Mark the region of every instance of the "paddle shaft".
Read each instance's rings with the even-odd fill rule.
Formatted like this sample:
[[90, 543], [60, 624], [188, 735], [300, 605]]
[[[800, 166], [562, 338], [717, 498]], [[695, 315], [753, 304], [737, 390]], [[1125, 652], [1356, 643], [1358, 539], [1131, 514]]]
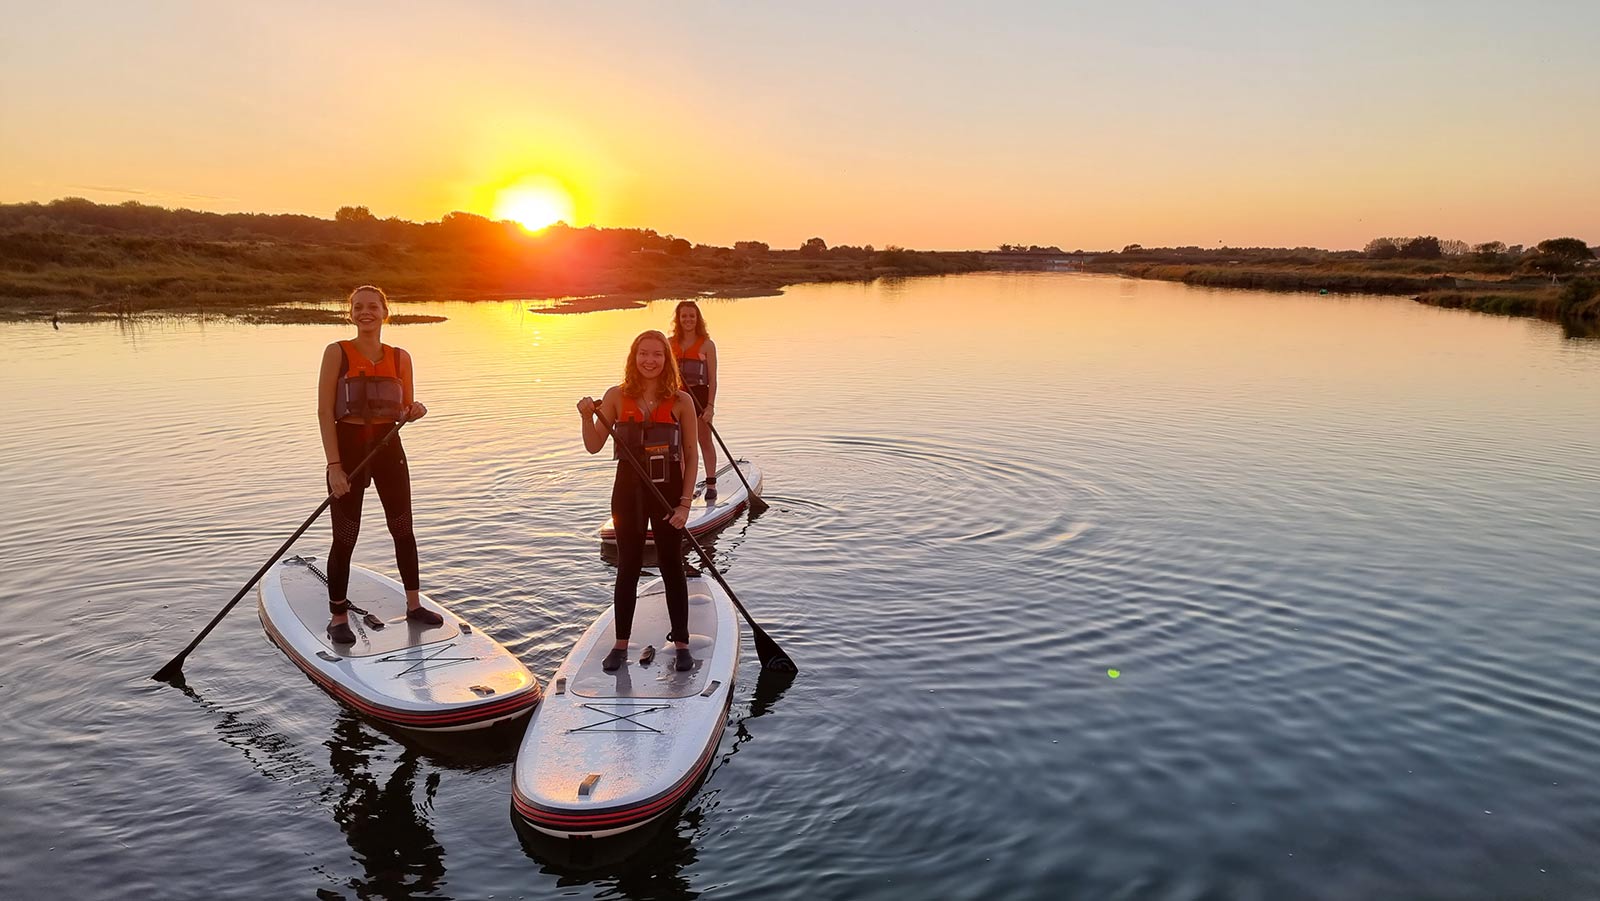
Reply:
[[732, 468], [747, 491], [751, 508], [753, 513], [760, 513], [769, 506], [752, 488], [728, 447], [714, 426], [709, 422], [705, 422], [719, 445], [730, 462], [734, 464]]
[[[219, 623], [272, 566], [336, 499], [331, 491], [316, 509], [235, 595], [182, 651], [153, 675], [153, 679], [160, 681], [170, 681], [181, 675], [183, 661]], [[393, 426], [348, 475], [352, 479], [364, 470], [406, 423], [402, 420]]]
[[[792, 673], [798, 671], [793, 662], [753, 619], [716, 567], [708, 554], [685, 524], [682, 531], [696, 551], [705, 567], [727, 593], [730, 599], [750, 627], [763, 668]], [[649, 476], [643, 464], [615, 432], [614, 425], [599, 411], [597, 403], [594, 413], [599, 422], [607, 429], [622, 456], [629, 464], [661, 505], [670, 511], [675, 510]]]

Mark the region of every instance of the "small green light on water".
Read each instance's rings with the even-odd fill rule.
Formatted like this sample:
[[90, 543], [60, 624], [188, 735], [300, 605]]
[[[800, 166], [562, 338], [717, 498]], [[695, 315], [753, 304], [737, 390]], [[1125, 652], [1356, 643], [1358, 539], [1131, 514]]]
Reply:
[[1115, 679], [1119, 678], [1121, 674], [1120, 670], [1114, 669], [1108, 669], [1107, 674], [1110, 678]]

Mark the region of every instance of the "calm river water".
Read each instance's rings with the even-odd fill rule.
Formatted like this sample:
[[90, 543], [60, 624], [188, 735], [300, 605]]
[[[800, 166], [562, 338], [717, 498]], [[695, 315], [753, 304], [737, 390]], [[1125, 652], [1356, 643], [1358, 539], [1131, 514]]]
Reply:
[[[1427, 308], [1401, 299], [1216, 292], [1108, 277], [1041, 273], [797, 287], [781, 297], [705, 303], [724, 369], [718, 425], [733, 449], [764, 465], [771, 510], [722, 533], [715, 551], [743, 602], [802, 669], [792, 685], [762, 685], [749, 639], [729, 726], [710, 776], [682, 813], [635, 848], [583, 858], [521, 840], [508, 808], [516, 736], [439, 747], [374, 727], [313, 686], [264, 636], [250, 597], [187, 661], [187, 692], [149, 680], [319, 502], [322, 475], [313, 386], [322, 347], [346, 329], [188, 321], [0, 328], [6, 423], [0, 434], [0, 601], [7, 620], [0, 663], [0, 893], [9, 898], [419, 897], [434, 898], [1568, 898], [1600, 895], [1600, 341], [1566, 340], [1554, 325]], [[387, 329], [385, 339], [411, 350], [429, 418], [408, 428], [425, 589], [512, 649], [543, 679], [609, 599], [612, 576], [593, 533], [605, 516], [612, 463], [583, 453], [573, 402], [616, 381], [631, 336], [667, 324], [672, 307], [553, 316], [513, 302], [408, 306], [450, 321]], [[374, 498], [356, 561], [392, 574], [395, 566]], [[324, 521], [296, 549], [326, 553]]]

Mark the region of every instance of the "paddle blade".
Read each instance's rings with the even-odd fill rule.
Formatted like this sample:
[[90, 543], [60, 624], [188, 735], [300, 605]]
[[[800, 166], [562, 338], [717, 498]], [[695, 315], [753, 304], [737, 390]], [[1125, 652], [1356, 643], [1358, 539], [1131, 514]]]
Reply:
[[749, 503], [752, 515], [759, 515], [765, 512], [769, 509], [769, 504], [757, 494], [751, 494]]
[[768, 636], [765, 631], [751, 622], [752, 632], [758, 656], [764, 670], [771, 670], [778, 673], [793, 674], [799, 672], [791, 659], [782, 650], [775, 641]]
[[150, 678], [154, 680], [174, 685], [178, 685], [183, 682], [182, 663], [184, 658], [180, 655], [167, 663]]

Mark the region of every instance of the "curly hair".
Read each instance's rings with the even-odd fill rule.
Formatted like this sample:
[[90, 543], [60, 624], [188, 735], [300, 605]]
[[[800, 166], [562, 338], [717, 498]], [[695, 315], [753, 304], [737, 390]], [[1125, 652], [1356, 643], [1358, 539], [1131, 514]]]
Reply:
[[659, 399], [674, 399], [683, 386], [680, 373], [666, 336], [658, 330], [648, 330], [641, 333], [633, 340], [626, 360], [621, 388], [625, 395], [638, 399], [644, 396], [646, 379], [638, 370], [636, 357], [640, 346], [645, 340], [655, 340], [661, 343], [664, 359], [664, 368], [658, 379]]
[[709, 339], [710, 335], [704, 314], [695, 301], [685, 300], [677, 304], [674, 309], [672, 331], [674, 341], [681, 347], [686, 346], [688, 342], [684, 339], [678, 314], [686, 307], [694, 309], [697, 314], [698, 332], [700, 337]]

